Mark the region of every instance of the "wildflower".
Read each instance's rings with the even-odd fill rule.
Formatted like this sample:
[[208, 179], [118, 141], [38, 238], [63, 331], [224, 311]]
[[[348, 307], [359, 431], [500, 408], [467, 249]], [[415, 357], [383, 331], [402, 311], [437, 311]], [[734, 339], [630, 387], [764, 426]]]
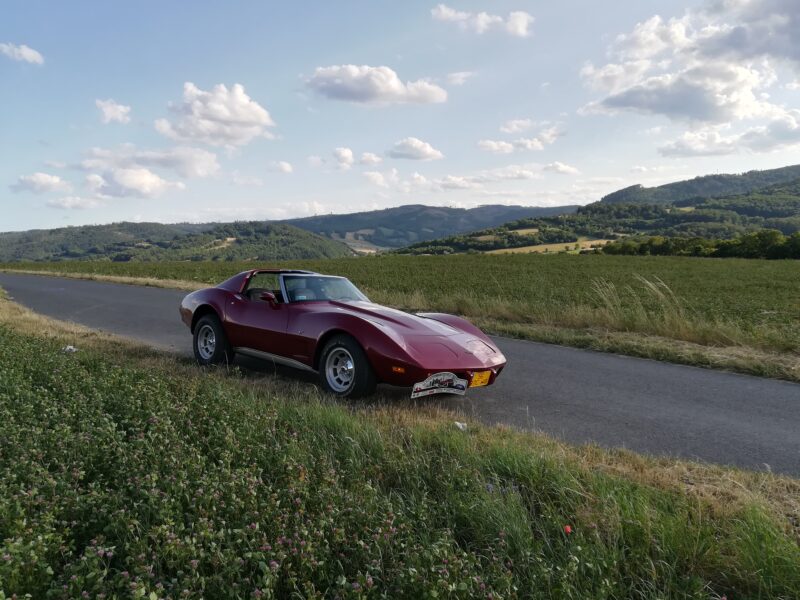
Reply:
[[274, 571], [278, 569], [279, 565], [275, 560], [271, 560], [269, 564], [271, 570], [272, 569]]
[[563, 529], [565, 534], [568, 535], [572, 534], [572, 529], [570, 525], [565, 525]]
[[199, 564], [199, 560], [195, 559], [191, 560], [193, 561], [190, 561], [191, 567], [196, 570]]

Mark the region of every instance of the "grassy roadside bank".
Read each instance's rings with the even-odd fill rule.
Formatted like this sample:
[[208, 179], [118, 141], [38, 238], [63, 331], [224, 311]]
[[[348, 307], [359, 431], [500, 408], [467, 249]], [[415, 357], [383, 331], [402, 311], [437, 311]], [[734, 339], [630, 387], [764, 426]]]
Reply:
[[[68, 599], [82, 594], [150, 598], [257, 598], [297, 596], [355, 597], [710, 598], [796, 598], [800, 593], [800, 483], [795, 479], [562, 444], [548, 438], [470, 423], [466, 433], [454, 428], [452, 415], [400, 406], [330, 404], [312, 388], [268, 378], [248, 378], [235, 373], [205, 372], [170, 356], [38, 316], [0, 299], [0, 591]], [[79, 347], [76, 353], [61, 352], [66, 343]]]
[[[285, 265], [347, 275], [363, 288], [373, 300], [407, 310], [437, 310], [462, 314], [493, 333], [527, 339], [796, 381], [800, 381], [800, 263], [796, 261], [723, 260], [669, 257], [562, 256], [500, 256], [470, 255], [442, 257], [388, 256], [339, 260], [291, 262]], [[252, 263], [142, 263], [66, 262], [3, 264], [0, 269], [57, 274], [120, 282], [190, 289], [219, 282], [234, 273], [252, 267]]]

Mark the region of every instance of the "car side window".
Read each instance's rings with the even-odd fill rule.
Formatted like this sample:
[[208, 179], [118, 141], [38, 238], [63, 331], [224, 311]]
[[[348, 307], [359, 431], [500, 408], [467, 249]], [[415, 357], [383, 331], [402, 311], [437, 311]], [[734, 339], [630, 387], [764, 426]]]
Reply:
[[278, 273], [256, 273], [251, 277], [243, 294], [248, 300], [259, 302], [261, 294], [267, 291], [273, 292], [279, 302], [283, 302]]

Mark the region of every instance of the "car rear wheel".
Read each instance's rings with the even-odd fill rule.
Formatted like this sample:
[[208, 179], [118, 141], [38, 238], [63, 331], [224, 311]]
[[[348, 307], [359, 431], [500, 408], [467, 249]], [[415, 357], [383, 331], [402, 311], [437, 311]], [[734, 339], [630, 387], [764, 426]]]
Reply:
[[233, 359], [233, 353], [219, 318], [215, 315], [206, 315], [199, 320], [195, 327], [193, 342], [194, 355], [198, 363], [205, 366], [230, 363]]
[[325, 390], [337, 396], [349, 398], [358, 398], [374, 393], [377, 383], [375, 375], [365, 353], [359, 344], [349, 336], [342, 335], [332, 338], [325, 346], [321, 355], [319, 372], [322, 386]]

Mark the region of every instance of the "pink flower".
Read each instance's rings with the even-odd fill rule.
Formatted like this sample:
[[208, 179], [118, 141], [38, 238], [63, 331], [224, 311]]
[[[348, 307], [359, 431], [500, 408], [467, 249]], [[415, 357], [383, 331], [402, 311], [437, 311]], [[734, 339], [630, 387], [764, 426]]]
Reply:
[[568, 535], [572, 534], [572, 529], [570, 525], [565, 525], [563, 529], [565, 534]]

